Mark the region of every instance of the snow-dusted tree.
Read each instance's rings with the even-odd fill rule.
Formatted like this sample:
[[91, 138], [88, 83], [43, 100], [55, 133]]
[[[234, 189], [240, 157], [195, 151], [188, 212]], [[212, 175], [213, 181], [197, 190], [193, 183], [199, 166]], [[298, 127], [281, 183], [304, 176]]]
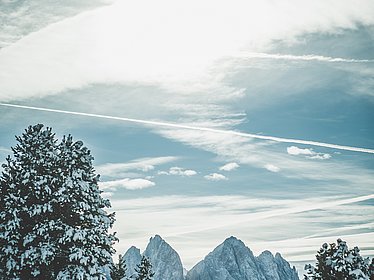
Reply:
[[349, 249], [345, 241], [338, 239], [336, 244], [331, 242], [330, 246], [326, 243], [322, 245], [316, 256], [317, 262], [315, 267], [309, 264], [304, 267], [308, 274], [303, 276], [305, 280], [341, 280], [339, 279], [352, 280], [358, 279], [365, 280], [369, 280], [372, 276], [370, 270], [370, 258], [364, 258], [360, 255], [360, 251], [358, 247], [354, 247], [353, 249]]
[[118, 261], [119, 262], [114, 264], [111, 270], [111, 276], [112, 280], [126, 280], [128, 279], [126, 275], [127, 269], [126, 265], [125, 260], [122, 256], [123, 255], [119, 255]]
[[39, 124], [28, 128], [21, 136], [16, 138], [19, 143], [12, 149], [14, 154], [13, 158], [9, 156], [3, 166], [3, 171], [0, 181], [1, 204], [0, 209], [0, 267], [4, 268], [3, 274], [6, 279], [105, 279], [103, 266], [112, 265], [111, 256], [114, 252], [112, 245], [116, 238], [108, 232], [114, 221], [113, 214], [107, 214], [105, 208], [110, 206], [109, 202], [101, 197], [97, 177], [92, 166], [92, 157], [89, 150], [79, 141], [74, 143], [71, 136], [66, 137], [58, 144], [51, 129]]
[[152, 280], [154, 275], [153, 271], [152, 270], [152, 265], [149, 260], [146, 256], [143, 256], [140, 263], [135, 270], [137, 273], [136, 280]]

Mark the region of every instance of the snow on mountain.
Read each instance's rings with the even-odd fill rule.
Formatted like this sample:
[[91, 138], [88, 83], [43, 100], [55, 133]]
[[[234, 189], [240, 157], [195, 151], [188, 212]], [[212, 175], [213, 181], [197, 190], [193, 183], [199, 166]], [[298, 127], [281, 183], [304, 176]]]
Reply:
[[230, 237], [217, 247], [187, 273], [186, 280], [272, 280], [298, 280], [297, 272], [294, 268], [292, 269], [287, 261], [286, 261], [278, 254], [274, 257], [270, 252], [266, 251], [262, 253], [259, 257], [255, 257], [250, 249], [241, 241], [234, 237]]
[[127, 269], [127, 276], [131, 276], [136, 275], [135, 269], [140, 262], [142, 257], [140, 253], [140, 249], [136, 248], [137, 247], [131, 246], [126, 252], [123, 257], [124, 258]]

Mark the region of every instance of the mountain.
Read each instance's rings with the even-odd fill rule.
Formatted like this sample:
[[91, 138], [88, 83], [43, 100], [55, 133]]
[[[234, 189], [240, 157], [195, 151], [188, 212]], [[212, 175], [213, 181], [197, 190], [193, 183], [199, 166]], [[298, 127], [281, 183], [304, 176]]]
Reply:
[[138, 264], [140, 264], [142, 256], [141, 257], [140, 251], [139, 249], [133, 246], [126, 251], [126, 252], [123, 257], [124, 258], [127, 269], [127, 276], [131, 276], [136, 275], [135, 268], [136, 268]]
[[[184, 272], [181, 260], [177, 252], [164, 240], [158, 235], [151, 238], [143, 254], [149, 259], [152, 265], [152, 269], [155, 274], [153, 278], [155, 280], [184, 280], [185, 278], [183, 274]], [[127, 275], [130, 276], [136, 274], [135, 269], [140, 262], [142, 255], [140, 254], [140, 250], [133, 246], [125, 253], [124, 257], [128, 272]]]
[[154, 280], [184, 280], [183, 272], [183, 268], [181, 260], [177, 252], [167, 243], [158, 235], [154, 236], [156, 237], [151, 238], [149, 243], [144, 253], [144, 255], [148, 257], [153, 267], [154, 276]]
[[276, 254], [275, 258], [269, 251], [263, 252], [260, 256], [255, 257], [250, 249], [241, 241], [234, 237], [230, 237], [217, 247], [187, 273], [186, 280], [298, 280], [299, 278], [295, 269], [290, 267], [289, 263], [282, 258], [280, 254]]
[[291, 268], [289, 263], [278, 253], [276, 253], [275, 258], [272, 253], [268, 251], [265, 251], [256, 258], [259, 264], [260, 268], [267, 280], [283, 280], [287, 279], [292, 280], [297, 280], [299, 279], [295, 268]]

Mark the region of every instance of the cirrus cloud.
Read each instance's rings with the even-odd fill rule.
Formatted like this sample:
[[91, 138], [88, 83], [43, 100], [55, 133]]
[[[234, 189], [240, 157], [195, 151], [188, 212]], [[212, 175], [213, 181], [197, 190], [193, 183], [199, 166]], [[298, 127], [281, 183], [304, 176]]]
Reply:
[[164, 157], [146, 158], [142, 158], [134, 160], [129, 162], [121, 163], [109, 163], [101, 165], [96, 167], [96, 171], [102, 175], [111, 177], [115, 177], [124, 176], [127, 172], [135, 170], [138, 171], [147, 172], [153, 170], [155, 166], [160, 165], [174, 161], [178, 159], [177, 157], [169, 156]]

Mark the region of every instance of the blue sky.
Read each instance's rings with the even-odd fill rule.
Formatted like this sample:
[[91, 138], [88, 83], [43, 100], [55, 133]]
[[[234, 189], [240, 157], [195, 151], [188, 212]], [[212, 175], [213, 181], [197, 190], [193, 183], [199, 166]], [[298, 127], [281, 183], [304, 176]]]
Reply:
[[[256, 253], [266, 250], [278, 251], [294, 264], [311, 261], [320, 244], [342, 238], [352, 246], [359, 245], [364, 255], [374, 255], [373, 230], [374, 136], [374, 2], [362, 0], [359, 5], [354, 1], [197, 1], [85, 1], [60, 3], [46, 0], [36, 4], [25, 1], [4, 1], [0, 2], [0, 102], [28, 106], [157, 122], [176, 125], [171, 127], [82, 115], [0, 106], [0, 161], [4, 160], [15, 142], [14, 137], [30, 124], [41, 123], [52, 127], [59, 137], [69, 133], [86, 144], [95, 156], [95, 167], [102, 179], [100, 186], [117, 213], [116, 230], [120, 239], [117, 249], [121, 253], [132, 244], [144, 248], [150, 236], [160, 234], [179, 252], [186, 267], [190, 268], [226, 237], [233, 235], [241, 239]], [[253, 138], [227, 131], [310, 141], [304, 144]], [[350, 150], [341, 146], [367, 149], [363, 152]], [[325, 147], [323, 143], [339, 145], [338, 149]]]

